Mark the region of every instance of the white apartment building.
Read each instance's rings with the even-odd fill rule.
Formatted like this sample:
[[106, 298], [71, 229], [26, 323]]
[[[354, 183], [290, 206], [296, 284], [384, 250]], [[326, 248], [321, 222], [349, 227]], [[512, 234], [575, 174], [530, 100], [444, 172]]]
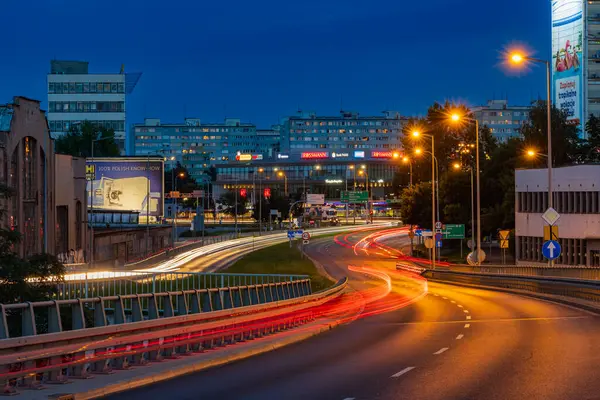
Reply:
[[[562, 248], [562, 255], [554, 262], [558, 265], [573, 266], [577, 265], [600, 266], [600, 165], [580, 165], [553, 169], [553, 207], [561, 216], [556, 224], [559, 230], [559, 242]], [[548, 191], [547, 169], [525, 169], [515, 171], [515, 188], [516, 200], [515, 209], [516, 251], [518, 264], [542, 263], [546, 262], [542, 255], [543, 231], [545, 223], [540, 216], [548, 207]]]
[[51, 133], [54, 138], [69, 131], [71, 127], [84, 121], [89, 121], [94, 125], [114, 130], [116, 140], [123, 152], [125, 141], [126, 100], [126, 74], [121, 71], [121, 73], [108, 74], [89, 74], [88, 69], [88, 62], [74, 61], [64, 61], [52, 60], [51, 65], [51, 70], [47, 77], [48, 89], [48, 121]]
[[489, 100], [487, 105], [474, 107], [473, 111], [476, 118], [481, 126], [486, 126], [490, 129], [493, 136], [500, 142], [505, 142], [511, 138], [521, 136], [521, 127], [529, 121], [529, 113], [532, 106], [519, 106], [509, 105], [507, 100]]

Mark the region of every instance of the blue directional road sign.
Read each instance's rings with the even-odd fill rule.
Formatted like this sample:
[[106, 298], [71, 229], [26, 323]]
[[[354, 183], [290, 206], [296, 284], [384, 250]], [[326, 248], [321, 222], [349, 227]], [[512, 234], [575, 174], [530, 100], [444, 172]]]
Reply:
[[436, 233], [435, 236], [436, 241], [441, 241], [442, 239], [442, 233]]
[[542, 248], [542, 252], [544, 257], [549, 260], [553, 260], [559, 257], [561, 253], [561, 247], [560, 245], [557, 241], [551, 240], [544, 242]]
[[421, 237], [422, 235], [422, 231], [421, 229], [417, 229], [413, 232], [415, 232], [415, 236]]
[[442, 240], [436, 240], [436, 248], [442, 248]]
[[288, 230], [287, 233], [287, 235], [289, 239], [293, 239], [299, 237], [301, 237], [304, 232], [303, 230]]

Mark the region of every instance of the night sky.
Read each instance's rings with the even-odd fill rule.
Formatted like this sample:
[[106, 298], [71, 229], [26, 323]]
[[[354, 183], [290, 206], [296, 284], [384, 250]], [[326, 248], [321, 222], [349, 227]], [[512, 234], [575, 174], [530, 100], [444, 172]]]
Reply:
[[506, 0], [502, 1], [448, 0], [411, 1], [407, 0], [305, 0], [301, 1], [193, 0], [160, 1], [156, 0], [32, 0], [28, 1], [3, 1], [0, 7], [1, 48], [0, 53], [0, 103], [8, 102], [16, 94], [42, 100], [47, 108], [46, 76], [51, 58], [90, 61], [90, 72], [118, 72], [122, 63], [128, 72], [144, 72], [136, 90], [128, 99], [128, 123], [142, 122], [144, 117], [155, 117], [168, 122], [181, 121], [184, 116], [201, 118], [205, 122], [220, 122], [225, 117], [235, 117], [267, 127], [300, 108], [328, 115], [337, 115], [341, 105], [347, 110], [359, 111], [362, 115], [376, 114], [385, 109], [399, 110], [403, 115], [423, 115], [431, 102], [449, 99], [476, 105], [494, 97], [507, 99], [514, 104], [527, 104], [533, 98], [545, 95], [545, 74], [543, 68], [535, 66], [525, 73], [512, 73], [500, 64], [503, 49], [515, 42], [534, 50], [537, 57], [546, 58], [550, 51], [550, 2], [546, 0]]

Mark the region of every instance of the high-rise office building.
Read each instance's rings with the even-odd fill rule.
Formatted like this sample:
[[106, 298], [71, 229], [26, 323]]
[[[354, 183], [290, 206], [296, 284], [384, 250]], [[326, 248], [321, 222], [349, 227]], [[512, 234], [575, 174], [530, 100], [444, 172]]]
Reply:
[[141, 74], [125, 74], [122, 67], [120, 73], [104, 74], [90, 74], [88, 70], [88, 62], [74, 61], [64, 61], [52, 60], [50, 72], [47, 77], [48, 91], [48, 120], [52, 136], [55, 138], [69, 131], [73, 125], [88, 121], [97, 126], [114, 130], [116, 140], [123, 152], [125, 148], [126, 124], [126, 94], [131, 93]]

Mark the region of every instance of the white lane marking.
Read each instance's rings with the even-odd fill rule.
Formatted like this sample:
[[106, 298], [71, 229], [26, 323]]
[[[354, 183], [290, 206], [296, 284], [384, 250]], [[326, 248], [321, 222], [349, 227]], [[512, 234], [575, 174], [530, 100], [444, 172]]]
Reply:
[[463, 306], [459, 304], [458, 306], [459, 308], [463, 308]]
[[470, 324], [466, 324], [465, 323], [464, 328], [469, 328], [470, 326]]
[[344, 399], [342, 400], [355, 400], [355, 398], [353, 397], [349, 397]]
[[465, 317], [467, 318], [465, 319], [470, 320], [471, 318], [471, 316], [469, 315]]
[[408, 367], [404, 369], [391, 376], [391, 378], [395, 378], [399, 377], [404, 374], [414, 369], [416, 367]]
[[443, 348], [432, 354], [437, 355], [438, 355], [443, 353], [449, 349], [450, 348], [444, 347], [446, 348]]
[[456, 303], [456, 301], [452, 300], [451, 299], [451, 303]]
[[434, 296], [439, 297], [439, 294], [435, 293], [434, 292]]
[[465, 336], [463, 334], [459, 334], [456, 338], [456, 340], [459, 340], [463, 338]]
[[447, 300], [447, 297], [443, 297], [443, 299]]
[[463, 309], [464, 313], [469, 313], [469, 311], [468, 310], [464, 310]]

